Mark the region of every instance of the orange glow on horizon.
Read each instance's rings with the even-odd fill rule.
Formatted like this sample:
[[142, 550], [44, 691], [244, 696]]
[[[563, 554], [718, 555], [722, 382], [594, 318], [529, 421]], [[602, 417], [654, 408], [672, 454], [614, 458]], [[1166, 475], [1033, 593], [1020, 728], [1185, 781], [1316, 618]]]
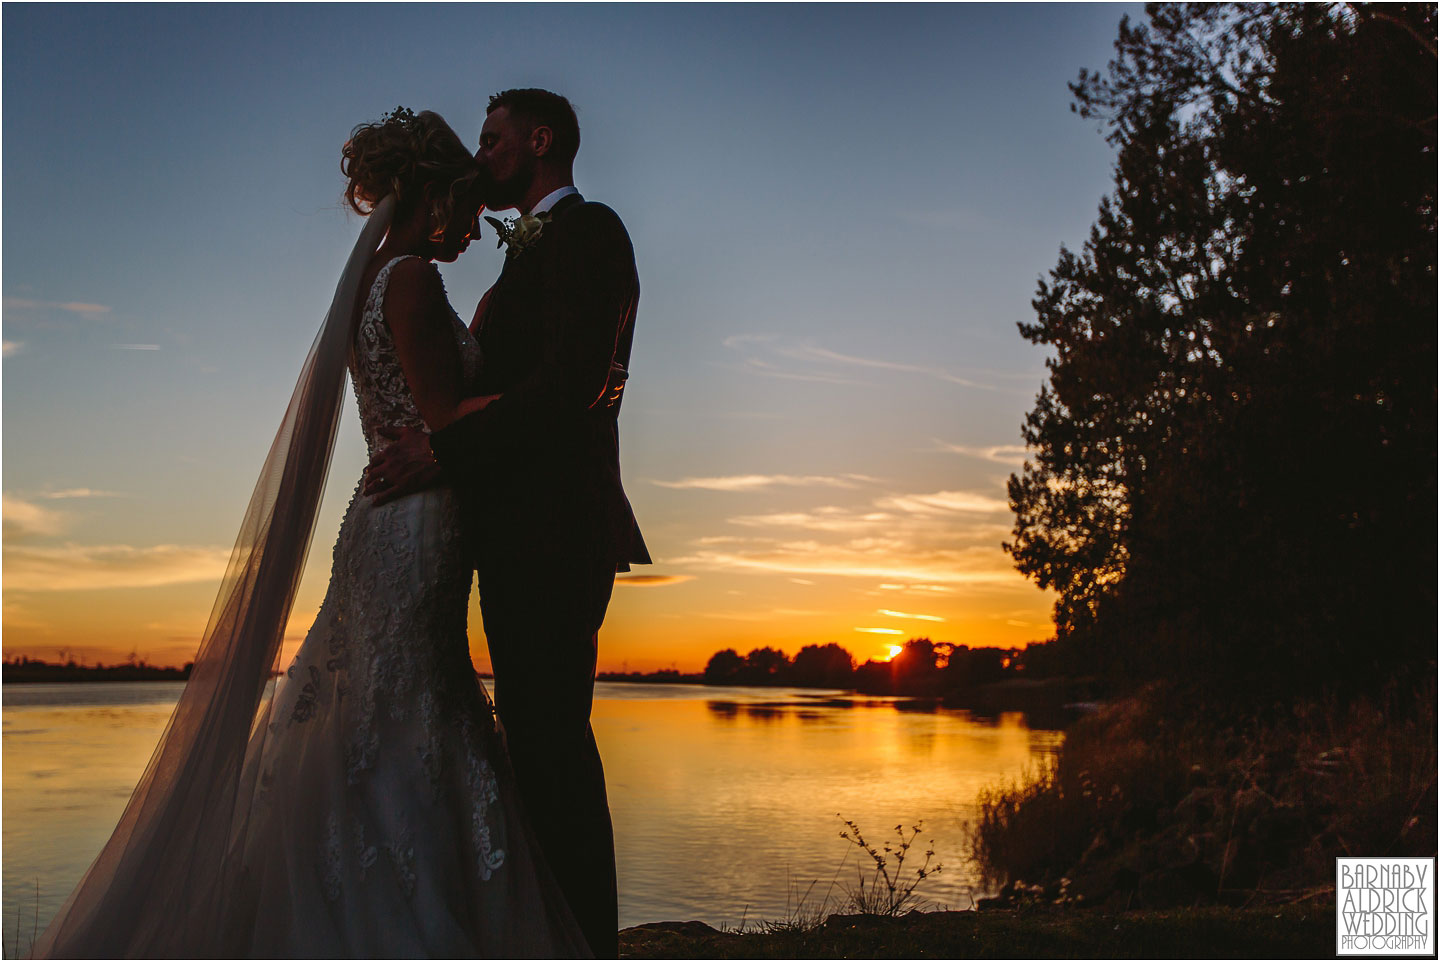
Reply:
[[[1017, 573], [1011, 586], [998, 589], [985, 585], [934, 592], [933, 586], [853, 578], [810, 579], [667, 569], [619, 580], [600, 634], [599, 672], [676, 670], [699, 673], [715, 653], [732, 647], [742, 656], [754, 648], [773, 647], [793, 658], [804, 646], [836, 643], [853, 654], [857, 662], [890, 660], [909, 637], [929, 637], [932, 641], [977, 647], [1022, 648], [1050, 636], [1050, 596], [1027, 585]], [[216, 580], [198, 580], [175, 584], [76, 588], [67, 583], [53, 590], [9, 590], [4, 597], [4, 655], [11, 658], [22, 655], [54, 663], [72, 657], [89, 665], [125, 663], [132, 654], [154, 666], [178, 666], [193, 660], [215, 598]], [[299, 592], [285, 634], [281, 663], [288, 663], [316, 617], [327, 582], [329, 560], [317, 552]], [[471, 657], [482, 672], [490, 669], [478, 596], [472, 596], [468, 611]], [[886, 625], [875, 622], [918, 611], [938, 619]]]

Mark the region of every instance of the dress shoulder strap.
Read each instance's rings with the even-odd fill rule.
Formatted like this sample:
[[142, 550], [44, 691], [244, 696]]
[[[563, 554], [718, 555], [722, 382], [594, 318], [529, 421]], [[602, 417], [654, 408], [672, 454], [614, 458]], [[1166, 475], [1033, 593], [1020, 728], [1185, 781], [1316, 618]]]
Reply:
[[373, 282], [367, 299], [366, 312], [379, 311], [387, 289], [390, 274], [394, 266], [401, 261], [411, 258], [426, 260], [410, 253], [391, 258], [377, 273]]

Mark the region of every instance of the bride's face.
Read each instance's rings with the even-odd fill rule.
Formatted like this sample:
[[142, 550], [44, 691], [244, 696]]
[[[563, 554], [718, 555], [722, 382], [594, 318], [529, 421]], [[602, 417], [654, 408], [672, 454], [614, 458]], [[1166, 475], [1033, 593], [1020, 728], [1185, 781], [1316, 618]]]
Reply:
[[480, 234], [480, 208], [478, 199], [473, 202], [463, 199], [456, 203], [450, 219], [446, 226], [443, 237], [437, 244], [433, 255], [434, 259], [446, 263], [455, 261], [468, 246], [471, 240]]

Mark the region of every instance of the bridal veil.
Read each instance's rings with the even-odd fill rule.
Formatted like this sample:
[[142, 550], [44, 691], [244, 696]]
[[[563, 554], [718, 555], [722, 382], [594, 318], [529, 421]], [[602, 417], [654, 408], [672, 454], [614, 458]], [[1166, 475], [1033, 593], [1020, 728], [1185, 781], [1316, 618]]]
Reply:
[[225, 955], [226, 920], [238, 874], [226, 870], [232, 852], [242, 848], [243, 814], [252, 789], [243, 770], [248, 751], [258, 751], [267, 733], [270, 707], [264, 691], [278, 665], [281, 644], [310, 543], [336, 437], [361, 280], [369, 260], [387, 231], [397, 203], [391, 194], [376, 205], [352, 250], [254, 489], [190, 677], [159, 742], [110, 839], [35, 946], [34, 956], [75, 958]]

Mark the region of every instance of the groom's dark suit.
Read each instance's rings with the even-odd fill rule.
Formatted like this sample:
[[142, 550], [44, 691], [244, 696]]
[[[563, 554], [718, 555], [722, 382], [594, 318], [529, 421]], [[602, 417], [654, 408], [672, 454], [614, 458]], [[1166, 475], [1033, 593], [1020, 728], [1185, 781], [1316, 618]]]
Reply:
[[601, 762], [589, 724], [596, 658], [596, 640], [617, 572], [650, 560], [622, 487], [618, 452], [617, 407], [604, 399], [613, 360], [628, 366], [639, 287], [633, 250], [622, 222], [609, 208], [572, 194], [556, 202], [538, 239], [508, 256], [480, 324], [483, 371], [476, 393], [501, 395], [500, 400], [432, 435], [431, 446], [445, 471], [468, 496], [471, 543], [475, 545], [483, 617], [495, 678], [496, 705], [526, 808], [549, 863], [598, 957], [617, 955], [617, 916], [613, 838]]

